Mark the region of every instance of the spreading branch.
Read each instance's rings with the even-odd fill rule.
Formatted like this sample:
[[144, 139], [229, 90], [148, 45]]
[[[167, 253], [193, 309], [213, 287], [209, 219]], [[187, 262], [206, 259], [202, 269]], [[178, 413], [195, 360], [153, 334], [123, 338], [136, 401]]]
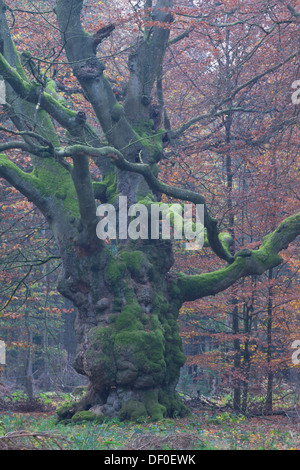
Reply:
[[289, 217], [279, 224], [276, 230], [265, 236], [259, 249], [255, 250], [245, 249], [235, 254], [233, 263], [229, 266], [211, 273], [207, 273], [198, 275], [181, 275], [178, 280], [178, 286], [180, 290], [183, 301], [193, 301], [207, 296], [214, 295], [226, 289], [235, 283], [239, 279], [251, 275], [261, 275], [267, 270], [275, 267], [282, 263], [282, 257], [278, 254], [285, 249], [300, 235], [300, 213]]

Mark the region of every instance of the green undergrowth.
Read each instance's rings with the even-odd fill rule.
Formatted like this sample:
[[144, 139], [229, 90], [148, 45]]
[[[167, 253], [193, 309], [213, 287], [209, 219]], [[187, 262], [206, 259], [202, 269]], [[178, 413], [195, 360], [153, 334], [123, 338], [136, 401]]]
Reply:
[[148, 450], [261, 450], [289, 450], [300, 449], [300, 430], [296, 425], [270, 418], [267, 420], [262, 418], [250, 420], [243, 416], [228, 412], [218, 413], [211, 411], [204, 411], [183, 419], [166, 419], [152, 423], [146, 421], [142, 423], [122, 422], [117, 419], [106, 419], [101, 423], [90, 422], [88, 418], [80, 423], [72, 422], [66, 425], [58, 424], [54, 414], [45, 413], [35, 414], [13, 413], [4, 413], [0, 414], [0, 420], [6, 432], [25, 430], [35, 432], [44, 432], [58, 434], [67, 439], [63, 446], [69, 450], [137, 450], [141, 448]]

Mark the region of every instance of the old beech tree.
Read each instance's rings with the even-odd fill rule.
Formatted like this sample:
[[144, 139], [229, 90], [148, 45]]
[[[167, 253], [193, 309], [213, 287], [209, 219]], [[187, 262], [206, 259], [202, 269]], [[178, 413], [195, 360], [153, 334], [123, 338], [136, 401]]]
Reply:
[[[153, 419], [183, 415], [186, 410], [175, 391], [180, 369], [185, 362], [177, 322], [179, 311], [184, 302], [216, 294], [232, 285], [241, 277], [261, 273], [281, 263], [280, 251], [286, 248], [300, 233], [300, 214], [292, 215], [281, 222], [277, 229], [264, 238], [259, 248], [232, 253], [230, 234], [219, 233], [217, 221], [212, 218], [201, 194], [170, 185], [160, 180], [157, 165], [168, 142], [182, 134], [198, 119], [193, 116], [174, 133], [166, 119], [154, 130], [152, 101], [155, 92], [161, 112], [163, 108], [162, 68], [174, 19], [173, 0], [145, 1], [143, 7], [149, 22], [128, 50], [128, 80], [121, 104], [117, 99], [110, 80], [105, 75], [105, 63], [99, 58], [102, 45], [110, 34], [115, 34], [113, 24], [92, 34], [84, 29], [82, 23], [83, 0], [57, 0], [54, 10], [57, 22], [54, 34], [60, 35], [61, 47], [84, 95], [91, 105], [104, 138], [88, 123], [83, 112], [75, 112], [58, 92], [54, 77], [42, 81], [32, 77], [30, 54], [19, 55], [9, 30], [10, 12], [4, 1], [0, 0], [0, 75], [5, 80], [7, 93], [5, 111], [13, 124], [14, 133], [1, 147], [1, 151], [16, 149], [31, 157], [33, 171], [25, 171], [3, 152], [0, 156], [0, 175], [37, 206], [52, 229], [62, 261], [62, 270], [58, 284], [59, 293], [72, 301], [77, 310], [76, 331], [78, 339], [78, 351], [75, 364], [76, 371], [89, 377], [89, 387], [86, 396], [78, 403], [60, 414], [64, 419], [84, 410], [125, 419], [135, 419], [149, 416]], [[127, 196], [129, 206], [140, 201], [145, 204], [159, 201], [163, 194], [178, 201], [204, 205], [207, 241], [214, 252], [224, 263], [223, 268], [214, 272], [195, 275], [169, 275], [173, 263], [172, 244], [170, 240], [117, 240], [114, 249], [96, 236], [96, 208], [99, 202], [112, 203], [118, 208], [118, 195]], [[228, 114], [228, 104], [224, 103], [217, 109], [203, 111], [213, 117]], [[99, 169], [100, 179], [90, 172], [91, 162]], [[61, 140], [61, 128], [68, 133], [68, 144]]]

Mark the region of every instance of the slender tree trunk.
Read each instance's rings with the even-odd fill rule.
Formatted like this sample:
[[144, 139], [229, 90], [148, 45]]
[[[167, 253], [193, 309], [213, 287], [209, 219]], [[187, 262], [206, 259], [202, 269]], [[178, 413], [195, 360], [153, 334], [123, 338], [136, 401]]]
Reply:
[[[49, 337], [48, 326], [47, 309], [43, 313], [43, 320], [44, 325], [43, 338], [43, 347], [44, 365], [43, 369], [44, 377], [43, 386], [45, 390], [49, 390], [50, 386], [50, 379], [49, 356]], [[48, 303], [48, 299], [50, 290], [50, 285], [49, 266], [50, 265], [46, 264], [44, 270], [45, 268], [45, 279], [46, 285], [45, 300], [44, 307], [46, 307]], [[46, 237], [45, 230], [43, 230], [43, 235], [45, 239]]]
[[28, 313], [26, 312], [25, 322], [25, 326], [27, 333], [27, 345], [25, 361], [25, 389], [28, 399], [32, 399], [34, 394], [33, 389], [33, 368], [32, 345], [32, 332], [28, 323]]
[[249, 306], [244, 304], [244, 333], [246, 337], [244, 345], [243, 358], [243, 374], [242, 393], [242, 397], [241, 410], [246, 413], [247, 408], [249, 388], [250, 372], [251, 362], [250, 347], [249, 349], [250, 344], [251, 326], [251, 318], [250, 313], [252, 309], [252, 305]]
[[[239, 412], [241, 404], [241, 388], [240, 377], [241, 359], [240, 342], [238, 337], [233, 341], [234, 356], [233, 371], [233, 409]], [[226, 167], [227, 189], [227, 203], [229, 215], [229, 230], [233, 239], [232, 249], [235, 250], [235, 233], [234, 226], [235, 222], [234, 217], [234, 213], [232, 197], [233, 181], [232, 159], [230, 151], [226, 156]], [[232, 289], [232, 297], [230, 301], [232, 308], [232, 332], [234, 335], [238, 336], [239, 331], [239, 307], [236, 293], [236, 289]], [[232, 120], [230, 115], [225, 123], [226, 135], [226, 143], [230, 145], [231, 137], [231, 128]]]
[[[241, 404], [241, 386], [240, 377], [241, 359], [240, 342], [238, 338], [239, 330], [239, 307], [236, 293], [236, 289], [232, 289], [232, 297], [230, 300], [232, 307], [232, 332], [236, 337], [233, 342], [234, 357], [233, 362], [233, 372], [232, 376], [233, 380], [233, 409], [239, 412]], [[230, 148], [229, 149], [225, 156], [227, 201], [228, 215], [229, 231], [232, 237], [233, 242], [231, 248], [234, 253], [236, 249], [236, 241], [234, 225], [235, 225], [235, 217], [232, 192], [233, 190], [233, 180], [234, 178], [232, 164], [232, 157]], [[230, 31], [228, 28], [226, 32], [225, 57], [224, 75], [223, 79], [225, 92], [228, 97], [230, 97], [232, 92], [232, 82], [231, 75], [232, 59], [230, 54], [231, 42]], [[233, 115], [229, 113], [225, 120], [224, 118], [225, 138], [226, 145], [230, 147], [232, 138], [231, 133]], [[232, 100], [229, 98], [229, 108], [232, 104]], [[228, 14], [228, 19], [231, 17]]]
[[[272, 413], [273, 403], [273, 386], [274, 374], [272, 368], [272, 334], [273, 312], [273, 290], [271, 284], [268, 289], [268, 296], [267, 319], [267, 386], [265, 407], [265, 411], [268, 415]], [[270, 282], [273, 278], [273, 269], [269, 269], [268, 276]]]
[[[236, 411], [240, 411], [241, 405], [241, 381], [240, 377], [241, 371], [241, 360], [240, 341], [237, 337], [233, 342], [234, 353], [233, 370], [233, 409]], [[232, 331], [234, 335], [238, 335], [239, 331], [238, 302], [236, 296], [232, 300], [233, 307], [232, 318]]]

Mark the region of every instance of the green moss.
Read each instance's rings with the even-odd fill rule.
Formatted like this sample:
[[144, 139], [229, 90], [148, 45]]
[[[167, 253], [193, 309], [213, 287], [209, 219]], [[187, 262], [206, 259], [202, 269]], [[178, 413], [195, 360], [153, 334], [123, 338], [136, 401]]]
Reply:
[[153, 163], [157, 162], [161, 157], [163, 149], [162, 142], [162, 136], [164, 132], [163, 130], [159, 130], [157, 133], [153, 134], [152, 126], [154, 121], [150, 120], [149, 121], [145, 121], [138, 126], [135, 126], [134, 130], [136, 137], [137, 142], [141, 142], [142, 146], [146, 149], [150, 156], [150, 160]]
[[154, 176], [157, 177], [159, 173], [159, 165], [158, 167], [157, 163], [155, 163], [151, 165], [151, 169]]
[[158, 400], [157, 395], [154, 391], [149, 390], [144, 393], [143, 400], [144, 403], [147, 411], [148, 416], [150, 416], [151, 420], [154, 421], [159, 421], [163, 419], [165, 415], [166, 411], [166, 407], [160, 404]]
[[146, 205], [144, 206], [150, 205], [154, 203], [155, 203], [153, 194], [152, 193], [148, 193], [148, 194], [142, 196], [138, 196], [138, 203], [141, 204]]
[[2, 437], [6, 434], [6, 430], [3, 422], [1, 420], [0, 423], [0, 437]]
[[122, 308], [121, 312], [116, 321], [116, 327], [117, 331], [124, 330], [124, 329], [129, 330], [134, 330], [142, 328], [141, 318], [142, 310], [133, 293], [129, 292], [126, 296], [126, 304]]
[[44, 97], [48, 102], [49, 103], [60, 109], [63, 113], [68, 115], [70, 117], [75, 117], [77, 113], [74, 110], [67, 108], [65, 104], [65, 100], [61, 99], [62, 98], [56, 99], [51, 93], [47, 93], [46, 90], [43, 95]]
[[170, 411], [170, 416], [175, 417], [182, 417], [188, 414], [188, 410], [181, 401], [176, 393], [166, 392], [163, 391], [160, 395], [166, 404], [162, 404], [156, 391], [150, 390], [146, 390], [143, 394], [142, 401], [132, 399], [124, 403], [123, 404], [119, 416], [120, 420], [131, 420], [137, 422], [145, 422], [146, 420], [155, 421], [161, 421]]
[[145, 326], [147, 325], [148, 327], [149, 323], [149, 318], [147, 314], [143, 313], [141, 316], [141, 318], [140, 318], [143, 325]]
[[[28, 173], [26, 173], [21, 170], [10, 160], [8, 158], [5, 154], [0, 154], [0, 165], [6, 168], [14, 170], [20, 176], [25, 178], [29, 176]], [[30, 177], [29, 180], [31, 179]]]
[[166, 370], [166, 365], [164, 357], [164, 337], [162, 331], [158, 329], [151, 331], [147, 331], [141, 330], [137, 331], [133, 330], [123, 330], [115, 336], [114, 351], [117, 358], [120, 355], [125, 354], [128, 359], [139, 372], [141, 376], [144, 374], [152, 376], [156, 383], [160, 383], [163, 381]]
[[124, 274], [124, 272], [126, 268], [126, 263], [112, 258], [109, 262], [105, 270], [105, 275], [106, 279], [109, 284], [114, 285], [118, 283]]
[[170, 291], [171, 291], [172, 300], [177, 299], [175, 298], [180, 298], [180, 290], [176, 281], [172, 280], [171, 283]]
[[145, 406], [142, 402], [135, 400], [129, 400], [123, 404], [119, 414], [119, 418], [121, 421], [128, 420], [132, 420], [138, 422], [144, 422], [147, 418], [147, 411]]
[[221, 241], [222, 245], [228, 256], [231, 256], [231, 254], [229, 250], [229, 247], [233, 245], [234, 241], [231, 235], [227, 232], [223, 232], [219, 233], [219, 240]]
[[181, 400], [177, 393], [168, 389], [161, 389], [159, 395], [159, 402], [165, 407], [166, 411], [166, 415], [169, 417], [176, 418], [185, 417], [191, 413]]
[[92, 184], [93, 190], [96, 198], [102, 201], [104, 199], [105, 202], [106, 200], [106, 195], [107, 185], [103, 182], [105, 181], [93, 181]]
[[157, 314], [153, 313], [150, 318], [151, 326], [153, 330], [161, 328], [161, 323]]
[[68, 110], [67, 105], [67, 103], [65, 99], [57, 93], [57, 88], [56, 83], [54, 80], [50, 79], [48, 79], [46, 89], [48, 93], [56, 99], [57, 103], [58, 103], [66, 108], [66, 110]]
[[0, 154], [0, 165], [14, 171], [25, 183], [27, 182], [37, 190], [41, 196], [48, 198], [52, 197], [61, 201], [62, 207], [64, 209], [68, 212], [70, 216], [79, 218], [79, 210], [78, 201], [74, 185], [70, 174], [60, 165], [52, 159], [46, 159], [30, 173], [24, 172], [4, 155]]
[[71, 423], [75, 423], [77, 424], [87, 422], [93, 422], [96, 424], [102, 424], [102, 423], [104, 419], [104, 415], [101, 414], [97, 415], [92, 412], [93, 411], [86, 410], [82, 410], [84, 411], [79, 411], [74, 414], [71, 419]]
[[138, 278], [141, 272], [141, 269], [147, 264], [147, 260], [144, 254], [140, 251], [123, 251], [120, 255], [119, 259], [125, 262], [126, 263], [126, 267], [134, 277]]
[[71, 419], [74, 414], [76, 410], [76, 403], [72, 402], [68, 402], [66, 403], [65, 403], [61, 406], [57, 408], [56, 412], [57, 416], [57, 420], [58, 422], [60, 421], [67, 420]]
[[[259, 267], [261, 272], [264, 272], [267, 266], [273, 267], [279, 265], [282, 261], [282, 257], [278, 254], [275, 240], [274, 239], [274, 234], [281, 231], [280, 225], [275, 231], [263, 237], [263, 241], [261, 247], [257, 250], [252, 250], [251, 255]], [[242, 251], [236, 254], [238, 255], [242, 255]], [[288, 219], [283, 222], [287, 223]]]
[[176, 382], [178, 380], [180, 372], [180, 368], [185, 364], [186, 358], [183, 352], [182, 347], [182, 342], [180, 337], [179, 332], [178, 324], [175, 318], [169, 318], [164, 320], [163, 325], [164, 329], [165, 345], [165, 356], [166, 366], [165, 383], [168, 384]]
[[178, 279], [178, 286], [183, 296], [187, 300], [193, 300], [209, 295], [213, 295], [215, 286], [219, 286], [221, 282], [226, 280], [227, 276], [232, 276], [234, 279], [238, 273], [243, 270], [246, 263], [246, 258], [242, 257], [238, 257], [233, 264], [225, 268], [220, 269], [213, 272], [197, 275], [186, 275], [181, 273]]
[[11, 66], [7, 60], [6, 60], [2, 54], [0, 54], [0, 73], [4, 78], [8, 77], [16, 83], [20, 86], [24, 95], [27, 91], [28, 95], [32, 90], [36, 88], [36, 85], [32, 85], [28, 80], [19, 59], [17, 59], [17, 69]]
[[[120, 312], [122, 308], [123, 302], [122, 298], [118, 296], [115, 296], [113, 301], [112, 310], [114, 312]], [[115, 313], [116, 317], [115, 316], [115, 321], [116, 321], [119, 315], [116, 314], [118, 313]]]
[[33, 175], [36, 179], [36, 183], [40, 191], [47, 197], [53, 196], [62, 201], [63, 208], [66, 209], [69, 214], [74, 217], [79, 218], [80, 215], [77, 195], [71, 175], [57, 162], [51, 159], [46, 159], [41, 166], [34, 168]]
[[161, 293], [156, 293], [155, 296], [153, 311], [154, 312], [158, 315], [159, 315], [160, 318], [166, 315], [169, 311], [169, 309], [170, 307], [168, 302], [164, 295]]
[[112, 108], [111, 112], [111, 116], [113, 120], [113, 121], [118, 122], [124, 115], [124, 110], [123, 106], [119, 103], [115, 103]]
[[72, 422], [78, 424], [78, 423], [94, 421], [96, 420], [96, 415], [90, 411], [86, 410], [88, 411], [79, 411], [74, 414], [71, 419]]

